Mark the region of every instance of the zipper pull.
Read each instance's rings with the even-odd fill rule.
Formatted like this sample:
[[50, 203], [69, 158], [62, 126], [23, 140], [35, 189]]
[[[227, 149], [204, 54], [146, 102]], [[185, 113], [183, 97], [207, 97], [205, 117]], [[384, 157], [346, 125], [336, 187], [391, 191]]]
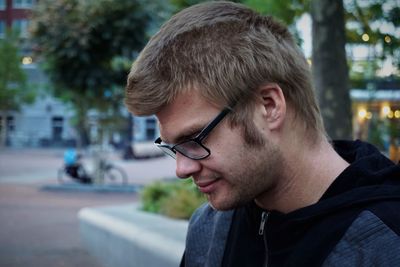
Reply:
[[269, 214], [269, 212], [263, 211], [261, 215], [261, 221], [259, 231], [259, 235], [263, 235], [264, 231], [265, 224], [268, 218]]

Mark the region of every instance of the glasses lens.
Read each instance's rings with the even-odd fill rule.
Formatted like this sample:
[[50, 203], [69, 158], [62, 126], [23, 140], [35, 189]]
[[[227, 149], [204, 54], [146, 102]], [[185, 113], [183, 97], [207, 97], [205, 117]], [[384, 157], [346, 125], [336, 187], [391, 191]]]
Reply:
[[176, 159], [176, 155], [174, 151], [172, 151], [169, 147], [160, 145], [157, 146], [166, 154], [170, 156], [175, 159]]
[[194, 159], [202, 159], [208, 156], [209, 155], [209, 151], [204, 147], [198, 143], [192, 140], [188, 140], [190, 141], [184, 142], [175, 146], [175, 150], [188, 157]]

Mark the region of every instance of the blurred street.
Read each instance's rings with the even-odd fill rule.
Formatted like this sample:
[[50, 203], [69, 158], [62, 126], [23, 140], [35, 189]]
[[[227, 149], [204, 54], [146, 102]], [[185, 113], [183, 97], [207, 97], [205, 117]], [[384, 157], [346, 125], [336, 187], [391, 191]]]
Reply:
[[[26, 184], [45, 183], [50, 184], [57, 183], [57, 171], [63, 164], [63, 149], [4, 149], [0, 151], [0, 184], [9, 183], [15, 184], [18, 183]], [[163, 157], [150, 159], [136, 160], [122, 160], [119, 154], [110, 152], [107, 157], [112, 163], [121, 167], [125, 170], [128, 175], [128, 180], [130, 184], [147, 184], [155, 180], [175, 177], [175, 162], [167, 157]], [[89, 155], [83, 154], [83, 160], [85, 167], [90, 171], [93, 167], [93, 160]]]
[[[0, 151], [0, 267], [19, 267], [25, 266], [40, 267], [85, 266], [102, 267], [82, 246], [79, 234], [79, 223], [77, 217], [77, 212], [84, 207], [104, 206], [131, 203], [138, 200], [138, 193], [112, 193], [68, 191], [54, 191], [42, 190], [43, 185], [57, 184], [57, 169], [63, 165], [63, 150], [51, 149], [6, 149]], [[166, 157], [137, 161], [122, 161], [118, 155], [112, 154], [109, 158], [114, 163], [124, 168], [128, 175], [130, 184], [143, 185], [160, 178], [169, 178], [174, 177], [174, 162]]]

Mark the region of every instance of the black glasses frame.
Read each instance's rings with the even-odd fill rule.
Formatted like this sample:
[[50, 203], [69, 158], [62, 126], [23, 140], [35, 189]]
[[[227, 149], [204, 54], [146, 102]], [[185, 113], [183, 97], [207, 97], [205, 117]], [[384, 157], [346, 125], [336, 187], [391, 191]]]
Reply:
[[[211, 153], [210, 149], [205, 146], [202, 142], [210, 133], [222, 120], [228, 113], [232, 111], [232, 109], [226, 106], [215, 118], [204, 127], [198, 135], [193, 138], [188, 139], [178, 143], [179, 144], [172, 145], [166, 144], [162, 144], [161, 137], [157, 138], [154, 143], [158, 147], [165, 153], [170, 156], [176, 159], [176, 153], [178, 152], [183, 155], [191, 159], [198, 160], [204, 159], [208, 157]], [[199, 156], [193, 155], [189, 155], [184, 149], [183, 145], [188, 143], [193, 141], [197, 145], [203, 149], [204, 154], [198, 155]]]

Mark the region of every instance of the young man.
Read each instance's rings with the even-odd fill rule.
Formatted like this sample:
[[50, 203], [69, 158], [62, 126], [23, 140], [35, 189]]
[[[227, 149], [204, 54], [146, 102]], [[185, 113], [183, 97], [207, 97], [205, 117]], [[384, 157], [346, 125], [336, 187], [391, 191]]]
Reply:
[[400, 169], [371, 146], [361, 142], [330, 142], [326, 136], [310, 78], [309, 66], [287, 29], [270, 17], [264, 17], [239, 4], [217, 1], [193, 6], [172, 17], [149, 42], [133, 65], [127, 82], [125, 104], [134, 115], [156, 115], [159, 120], [161, 137], [155, 141], [158, 146], [176, 159], [176, 175], [181, 178], [192, 177], [199, 189], [207, 196], [209, 203], [199, 208], [191, 218], [182, 266], [360, 266], [400, 266]]

